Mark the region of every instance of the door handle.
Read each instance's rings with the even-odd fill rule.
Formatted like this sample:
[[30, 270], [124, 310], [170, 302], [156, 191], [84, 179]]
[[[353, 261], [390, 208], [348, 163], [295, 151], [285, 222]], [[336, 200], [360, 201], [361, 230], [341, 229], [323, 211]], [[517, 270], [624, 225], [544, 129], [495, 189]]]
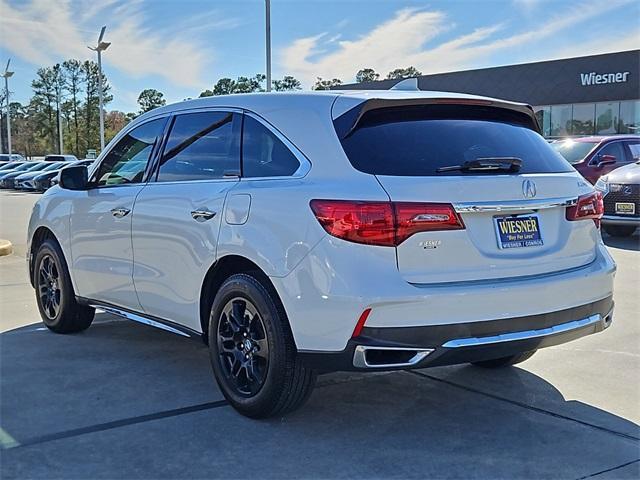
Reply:
[[119, 208], [115, 208], [111, 209], [111, 212], [114, 217], [118, 218], [122, 218], [129, 214], [131, 210], [123, 207], [117, 207]]
[[211, 219], [216, 216], [216, 212], [209, 211], [209, 210], [200, 209], [198, 210], [191, 211], [191, 215], [193, 219], [199, 222], [203, 222]]

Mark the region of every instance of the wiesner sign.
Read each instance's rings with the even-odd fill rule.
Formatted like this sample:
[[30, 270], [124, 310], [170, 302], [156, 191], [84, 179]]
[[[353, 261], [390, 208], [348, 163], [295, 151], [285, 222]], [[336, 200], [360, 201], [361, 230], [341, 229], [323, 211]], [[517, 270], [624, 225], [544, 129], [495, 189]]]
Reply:
[[581, 73], [580, 76], [582, 86], [599, 85], [603, 84], [618, 83], [626, 83], [630, 72], [619, 72], [599, 74], [595, 72], [585, 73]]

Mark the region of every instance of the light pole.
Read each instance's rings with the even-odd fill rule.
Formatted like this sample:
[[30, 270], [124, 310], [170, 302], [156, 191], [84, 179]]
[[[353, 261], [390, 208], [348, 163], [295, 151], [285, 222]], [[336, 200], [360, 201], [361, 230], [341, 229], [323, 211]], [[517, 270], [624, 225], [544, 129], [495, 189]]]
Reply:
[[265, 30], [266, 38], [266, 91], [269, 92], [271, 91], [271, 36], [270, 13], [270, 0], [265, 0], [265, 20], [266, 26]]
[[104, 126], [103, 103], [103, 91], [101, 59], [101, 52], [107, 49], [111, 43], [102, 41], [107, 26], [103, 26], [99, 35], [96, 47], [87, 47], [91, 50], [97, 52], [99, 75], [98, 89], [99, 99], [99, 112], [100, 134], [100, 145], [101, 151], [104, 150]]
[[5, 88], [7, 111], [7, 135], [8, 149], [9, 159], [11, 160], [12, 149], [11, 136], [10, 106], [8, 80], [15, 72], [9, 71], [9, 67], [11, 59], [9, 58], [4, 72], [1, 76], [5, 78]]

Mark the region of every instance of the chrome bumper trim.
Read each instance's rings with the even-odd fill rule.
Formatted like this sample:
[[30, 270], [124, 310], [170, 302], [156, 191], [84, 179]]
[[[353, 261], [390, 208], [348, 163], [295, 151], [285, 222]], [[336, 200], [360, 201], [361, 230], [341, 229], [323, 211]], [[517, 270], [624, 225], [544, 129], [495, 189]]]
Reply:
[[457, 213], [491, 212], [512, 211], [525, 211], [536, 210], [560, 207], [569, 207], [577, 204], [577, 198], [554, 198], [542, 200], [525, 200], [507, 201], [498, 203], [490, 202], [466, 203], [454, 203], [453, 206]]
[[[353, 360], [353, 366], [360, 368], [382, 368], [407, 367], [415, 365], [425, 358], [428, 355], [434, 351], [434, 349], [420, 349], [396, 347], [382, 347], [357, 345], [355, 348]], [[369, 364], [366, 359], [366, 352], [369, 350], [377, 350], [414, 352], [416, 354], [406, 362], [386, 364]]]
[[523, 340], [543, 337], [579, 329], [590, 325], [594, 325], [600, 322], [602, 318], [600, 314], [596, 314], [586, 318], [569, 322], [538, 330], [531, 330], [507, 333], [493, 336], [483, 337], [475, 337], [450, 340], [443, 344], [442, 347], [449, 348], [455, 348], [488, 345], [513, 341]]

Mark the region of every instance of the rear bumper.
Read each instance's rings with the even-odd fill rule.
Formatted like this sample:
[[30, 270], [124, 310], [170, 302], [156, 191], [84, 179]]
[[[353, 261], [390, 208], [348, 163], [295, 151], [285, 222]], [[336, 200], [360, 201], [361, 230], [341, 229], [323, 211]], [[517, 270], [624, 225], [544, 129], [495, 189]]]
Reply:
[[640, 217], [619, 216], [615, 215], [604, 215], [601, 220], [603, 224], [608, 225], [623, 225], [636, 226], [640, 226]]
[[350, 340], [342, 352], [299, 351], [300, 358], [310, 367], [324, 371], [398, 370], [458, 364], [499, 358], [568, 342], [604, 330], [611, 324], [613, 316], [613, 300], [611, 295], [601, 300], [580, 306], [546, 314], [460, 324], [390, 328], [365, 327], [360, 335]]

